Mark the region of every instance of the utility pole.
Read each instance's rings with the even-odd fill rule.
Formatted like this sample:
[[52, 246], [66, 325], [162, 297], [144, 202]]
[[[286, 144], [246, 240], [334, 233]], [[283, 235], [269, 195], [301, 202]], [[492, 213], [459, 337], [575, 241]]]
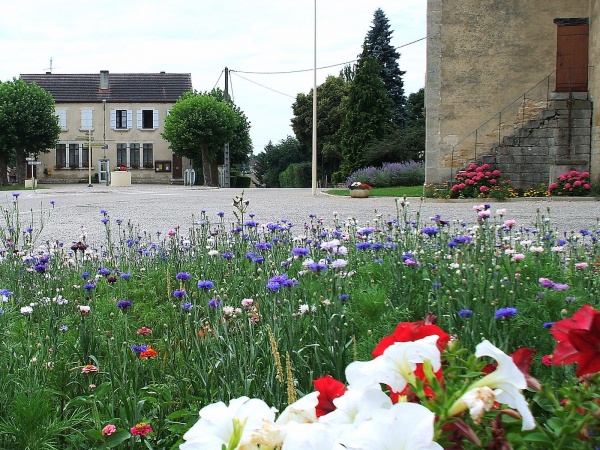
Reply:
[[[224, 163], [223, 174], [224, 178], [223, 183], [223, 187], [227, 188], [231, 187], [230, 184], [230, 154], [229, 143], [225, 143], [224, 148]], [[229, 71], [226, 66], [224, 70], [225, 76], [225, 88], [224, 93], [225, 101], [229, 106], [229, 87], [228, 89], [229, 81]]]
[[316, 65], [317, 43], [317, 11], [316, 0], [314, 2], [314, 59], [313, 82], [313, 112], [312, 119], [313, 117], [312, 132], [312, 195], [316, 197], [317, 183], [317, 72]]

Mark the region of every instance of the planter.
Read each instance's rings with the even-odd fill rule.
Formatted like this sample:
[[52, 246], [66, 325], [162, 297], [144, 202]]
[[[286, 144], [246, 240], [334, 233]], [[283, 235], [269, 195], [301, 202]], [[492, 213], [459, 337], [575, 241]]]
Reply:
[[351, 189], [350, 192], [350, 197], [353, 198], [368, 198], [369, 196], [369, 190], [367, 189]]
[[110, 185], [119, 187], [126, 186], [131, 186], [131, 172], [113, 171], [110, 178]]

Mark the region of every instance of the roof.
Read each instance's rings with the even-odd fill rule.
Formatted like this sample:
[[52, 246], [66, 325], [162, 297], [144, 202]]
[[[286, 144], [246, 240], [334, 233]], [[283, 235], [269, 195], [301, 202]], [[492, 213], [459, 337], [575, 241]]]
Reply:
[[138, 102], [169, 103], [175, 103], [181, 94], [192, 89], [191, 74], [177, 73], [105, 73], [108, 77], [108, 89], [100, 90], [101, 74], [54, 74], [50, 73], [42, 74], [22, 74], [21, 78], [27, 83], [34, 83], [49, 92], [53, 97], [55, 102], [74, 103], [88, 102], [93, 103], [105, 100], [110, 103]]

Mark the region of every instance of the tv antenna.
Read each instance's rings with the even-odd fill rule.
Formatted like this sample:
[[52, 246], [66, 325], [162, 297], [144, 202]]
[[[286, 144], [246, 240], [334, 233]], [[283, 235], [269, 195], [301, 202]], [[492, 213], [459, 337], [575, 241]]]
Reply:
[[53, 69], [53, 68], [56, 69], [56, 67], [53, 67], [53, 59], [54, 58], [50, 57], [49, 68], [46, 68], [47, 73], [51, 74]]

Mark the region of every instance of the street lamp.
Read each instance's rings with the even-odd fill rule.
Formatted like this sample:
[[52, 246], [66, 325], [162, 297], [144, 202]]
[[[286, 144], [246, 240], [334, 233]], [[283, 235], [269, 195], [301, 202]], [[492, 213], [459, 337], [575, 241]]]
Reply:
[[74, 139], [78, 141], [83, 141], [87, 140], [88, 142], [88, 187], [92, 187], [93, 186], [91, 180], [92, 177], [91, 174], [92, 144], [92, 135], [93, 131], [91, 130], [87, 130], [86, 132], [86, 136], [79, 136]]

